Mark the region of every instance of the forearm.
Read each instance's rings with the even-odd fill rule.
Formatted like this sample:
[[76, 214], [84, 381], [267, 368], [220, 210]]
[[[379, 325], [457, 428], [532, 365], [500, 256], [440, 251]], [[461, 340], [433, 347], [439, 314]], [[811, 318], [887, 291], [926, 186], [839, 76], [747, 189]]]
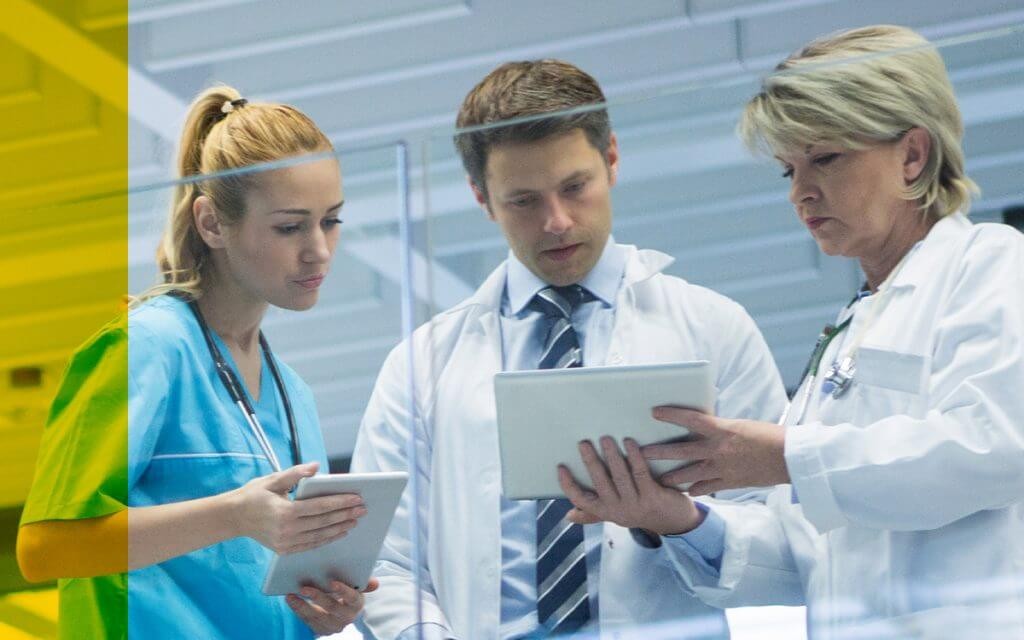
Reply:
[[91, 577], [126, 572], [128, 565], [128, 511], [124, 510], [107, 516], [74, 520], [53, 520], [30, 523], [20, 527], [17, 539], [17, 560], [24, 577], [31, 582], [51, 581], [60, 578]]
[[129, 510], [128, 564], [130, 571], [168, 560], [240, 535], [236, 521], [236, 496], [232, 491], [210, 497], [149, 507], [133, 508]]
[[127, 509], [104, 517], [67, 520], [48, 520], [23, 525], [19, 530], [17, 545], [17, 560], [26, 580], [37, 582], [66, 578], [79, 578], [120, 573], [158, 563], [237, 536], [234, 515], [234, 494], [228, 493], [212, 497], [163, 505]]

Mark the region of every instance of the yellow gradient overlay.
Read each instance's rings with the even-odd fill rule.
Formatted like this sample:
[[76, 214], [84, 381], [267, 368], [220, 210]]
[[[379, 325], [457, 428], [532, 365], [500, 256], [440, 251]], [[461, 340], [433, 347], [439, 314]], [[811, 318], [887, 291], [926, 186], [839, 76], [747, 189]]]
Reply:
[[[13, 543], [19, 510], [24, 505], [34, 474], [48, 474], [49, 469], [35, 469], [40, 441], [49, 408], [73, 351], [121, 312], [128, 271], [127, 223], [128, 65], [127, 0], [4, 0], [0, 5], [0, 517], [0, 638], [36, 638], [57, 637], [80, 637], [91, 621], [74, 617], [94, 615], [61, 602], [62, 619], [58, 622], [58, 598], [52, 585], [28, 585], [21, 577], [15, 562]], [[124, 597], [103, 604], [103, 617], [118, 618], [108, 629], [124, 629], [128, 609]], [[127, 437], [126, 417], [114, 426]], [[127, 557], [127, 538], [119, 545]]]

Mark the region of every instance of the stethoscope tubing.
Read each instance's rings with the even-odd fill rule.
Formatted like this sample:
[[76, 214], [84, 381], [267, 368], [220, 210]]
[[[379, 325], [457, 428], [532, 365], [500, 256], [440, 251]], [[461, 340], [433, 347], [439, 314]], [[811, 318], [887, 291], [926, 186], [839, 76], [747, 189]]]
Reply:
[[[253, 408], [248, 402], [239, 382], [217, 346], [210, 330], [195, 301], [191, 299], [188, 304], [199, 324], [219, 378], [232, 400], [239, 409], [253, 435], [275, 472], [283, 470], [280, 462]], [[301, 451], [296, 424], [286, 389], [264, 335], [260, 331], [259, 338], [261, 346], [276, 387], [280, 393], [288, 422], [293, 456], [296, 464], [301, 464]]]

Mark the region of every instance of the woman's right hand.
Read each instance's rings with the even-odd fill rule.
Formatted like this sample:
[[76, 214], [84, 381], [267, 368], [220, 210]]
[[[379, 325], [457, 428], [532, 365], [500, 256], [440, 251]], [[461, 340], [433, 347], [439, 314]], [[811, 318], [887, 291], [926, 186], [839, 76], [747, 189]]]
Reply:
[[313, 461], [254, 479], [230, 493], [234, 525], [237, 535], [251, 537], [264, 546], [280, 554], [294, 553], [315, 548], [344, 536], [356, 525], [357, 519], [367, 513], [361, 497], [355, 494], [342, 494], [292, 501], [287, 494], [301, 478], [315, 475], [319, 464]]

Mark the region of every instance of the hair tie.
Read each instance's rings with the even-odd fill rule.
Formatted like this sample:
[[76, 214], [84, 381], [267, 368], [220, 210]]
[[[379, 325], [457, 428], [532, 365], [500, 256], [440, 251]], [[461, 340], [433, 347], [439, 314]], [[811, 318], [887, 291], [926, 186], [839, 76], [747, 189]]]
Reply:
[[229, 114], [243, 107], [248, 104], [248, 100], [244, 98], [240, 98], [232, 100], [225, 101], [221, 108], [221, 114], [218, 119], [218, 121], [224, 118]]

